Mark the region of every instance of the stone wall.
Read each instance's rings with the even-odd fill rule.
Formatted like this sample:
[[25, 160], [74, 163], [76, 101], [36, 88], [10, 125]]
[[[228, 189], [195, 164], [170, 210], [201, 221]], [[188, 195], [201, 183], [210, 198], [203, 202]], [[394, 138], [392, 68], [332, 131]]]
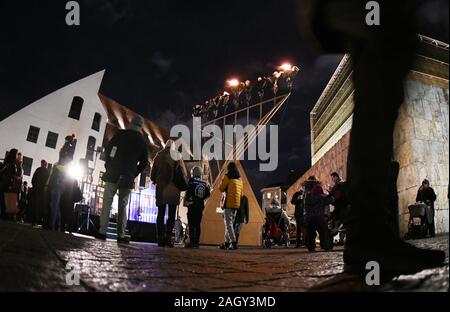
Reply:
[[396, 160], [399, 161], [401, 169], [398, 181], [399, 201], [401, 228], [402, 233], [406, 232], [409, 215], [407, 210], [408, 205], [415, 202], [416, 193], [424, 178], [428, 178], [437, 195], [437, 200], [435, 204], [436, 213], [435, 218], [437, 232], [449, 232], [449, 203], [447, 198], [449, 178], [449, 100], [448, 87], [430, 84], [419, 77], [413, 77], [405, 82], [405, 101], [400, 110], [394, 135], [394, 152]]
[[[433, 84], [421, 77], [412, 75], [405, 83], [405, 103], [401, 106], [394, 134], [394, 157], [400, 164], [400, 171], [397, 183], [399, 195], [400, 225], [401, 233], [406, 234], [409, 216], [407, 206], [415, 202], [416, 193], [423, 179], [428, 178], [438, 197], [435, 204], [436, 212], [435, 218], [436, 226], [436, 231], [440, 233], [449, 231], [449, 203], [447, 196], [449, 177], [449, 97], [448, 86]], [[331, 184], [330, 172], [337, 171], [344, 180], [346, 176], [346, 165], [350, 133], [348, 132], [329, 150], [297, 181], [287, 190], [288, 202], [288, 214], [293, 215], [294, 207], [289, 203], [294, 192], [300, 188], [300, 184], [311, 175], [315, 175], [323, 184], [324, 188]]]

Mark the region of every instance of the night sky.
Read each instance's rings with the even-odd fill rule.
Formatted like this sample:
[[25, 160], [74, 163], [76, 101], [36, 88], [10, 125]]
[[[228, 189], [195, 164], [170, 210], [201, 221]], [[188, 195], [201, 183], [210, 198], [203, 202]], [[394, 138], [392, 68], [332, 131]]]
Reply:
[[[245, 162], [246, 169], [255, 191], [268, 184], [284, 180], [290, 169], [305, 170], [310, 166], [309, 111], [317, 100], [341, 59], [342, 55], [319, 55], [302, 36], [299, 30], [294, 1], [286, 0], [195, 1], [147, 0], [138, 1], [124, 0], [105, 1], [101, 0], [79, 1], [81, 8], [81, 27], [70, 27], [65, 24], [65, 1], [0, 1], [0, 120], [22, 107], [68, 84], [102, 69], [106, 71], [100, 92], [168, 129], [175, 123], [185, 123], [189, 120], [193, 105], [201, 103], [223, 90], [225, 80], [231, 77], [252, 80], [262, 74], [270, 74], [282, 63], [288, 61], [300, 67], [301, 71], [296, 81], [295, 91], [288, 104], [283, 107], [274, 120], [280, 127], [279, 167], [275, 172], [258, 173], [257, 162]], [[448, 0], [423, 1], [418, 19], [421, 33], [448, 42]]]

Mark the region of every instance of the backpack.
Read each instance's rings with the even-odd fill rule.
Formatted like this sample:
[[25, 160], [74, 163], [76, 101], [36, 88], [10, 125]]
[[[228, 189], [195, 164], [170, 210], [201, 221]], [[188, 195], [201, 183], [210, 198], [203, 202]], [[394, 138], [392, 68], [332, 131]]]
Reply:
[[183, 169], [179, 163], [180, 162], [176, 161], [174, 166], [173, 181], [177, 188], [181, 191], [186, 191], [188, 187], [187, 180], [186, 182], [186, 178], [184, 175]]

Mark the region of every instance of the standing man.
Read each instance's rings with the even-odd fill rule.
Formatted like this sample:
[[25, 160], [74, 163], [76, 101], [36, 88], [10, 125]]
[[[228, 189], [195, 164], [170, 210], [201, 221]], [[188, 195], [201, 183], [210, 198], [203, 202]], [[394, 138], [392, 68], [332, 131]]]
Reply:
[[47, 198], [45, 190], [45, 186], [49, 176], [48, 164], [46, 160], [41, 160], [41, 167], [37, 168], [33, 175], [32, 180], [32, 188], [33, 206], [33, 210], [32, 225], [34, 226], [38, 224], [44, 225], [42, 218], [44, 216], [47, 214]]
[[330, 174], [334, 184], [332, 188], [329, 192], [329, 197], [332, 199], [331, 204], [335, 207], [331, 214], [331, 218], [333, 221], [335, 231], [331, 234], [334, 235], [339, 231], [339, 244], [342, 245], [344, 244], [345, 235], [343, 232], [344, 228], [344, 223], [349, 203], [346, 196], [346, 191], [345, 189], [346, 185], [344, 181], [342, 181], [338, 173], [334, 172]]
[[110, 212], [114, 196], [118, 193], [119, 199], [118, 203], [117, 238], [117, 243], [128, 243], [129, 239], [125, 237], [125, 233], [127, 221], [126, 209], [131, 191], [133, 187], [135, 178], [148, 166], [148, 148], [143, 136], [142, 130], [142, 126], [144, 122], [143, 118], [139, 116], [135, 116], [126, 130], [120, 130], [108, 143], [105, 149], [105, 165], [106, 171], [102, 178], [105, 183], [104, 195], [100, 221], [100, 230], [96, 237], [105, 240], [109, 221]]
[[414, 60], [417, 41], [416, 29], [414, 21], [418, 3], [410, 0], [378, 0], [375, 5], [367, 7], [368, 2], [357, 0], [305, 0], [300, 2], [299, 12], [306, 13], [301, 22], [307, 21], [306, 31], [317, 39], [317, 43], [327, 52], [336, 53], [350, 53], [353, 72], [352, 76], [354, 87], [354, 106], [347, 167], [347, 180], [351, 205], [349, 213], [346, 242], [344, 252], [344, 271], [365, 275], [365, 265], [370, 261], [377, 261], [380, 266], [380, 271], [388, 278], [395, 276], [414, 273], [424, 269], [439, 266], [445, 261], [445, 252], [423, 249], [408, 244], [400, 239], [390, 223], [390, 217], [396, 208], [397, 191], [392, 189], [394, 175], [391, 164], [393, 157], [393, 132], [399, 108], [404, 98], [403, 82], [410, 70]]

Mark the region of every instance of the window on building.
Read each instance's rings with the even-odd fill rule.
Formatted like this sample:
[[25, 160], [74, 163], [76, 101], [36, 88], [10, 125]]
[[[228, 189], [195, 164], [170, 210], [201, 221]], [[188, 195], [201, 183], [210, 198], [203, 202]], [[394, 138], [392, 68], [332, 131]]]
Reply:
[[80, 119], [82, 108], [84, 102], [83, 98], [79, 97], [80, 96], [75, 96], [72, 101], [72, 102], [68, 117], [78, 120]]
[[88, 160], [93, 161], [94, 159], [94, 153], [96, 142], [96, 138], [91, 136], [89, 136], [87, 145], [86, 158]]
[[98, 131], [100, 131], [101, 115], [99, 113], [95, 113], [92, 125], [92, 129]]
[[28, 157], [23, 156], [23, 165], [22, 163], [23, 169], [23, 174], [27, 176], [31, 176], [32, 165], [33, 163], [33, 159]]
[[45, 146], [51, 148], [55, 149], [57, 145], [58, 135], [59, 134], [49, 131], [47, 137]]
[[37, 143], [39, 135], [40, 129], [40, 128], [34, 126], [30, 126], [29, 129], [27, 137], [27, 141], [34, 143]]

